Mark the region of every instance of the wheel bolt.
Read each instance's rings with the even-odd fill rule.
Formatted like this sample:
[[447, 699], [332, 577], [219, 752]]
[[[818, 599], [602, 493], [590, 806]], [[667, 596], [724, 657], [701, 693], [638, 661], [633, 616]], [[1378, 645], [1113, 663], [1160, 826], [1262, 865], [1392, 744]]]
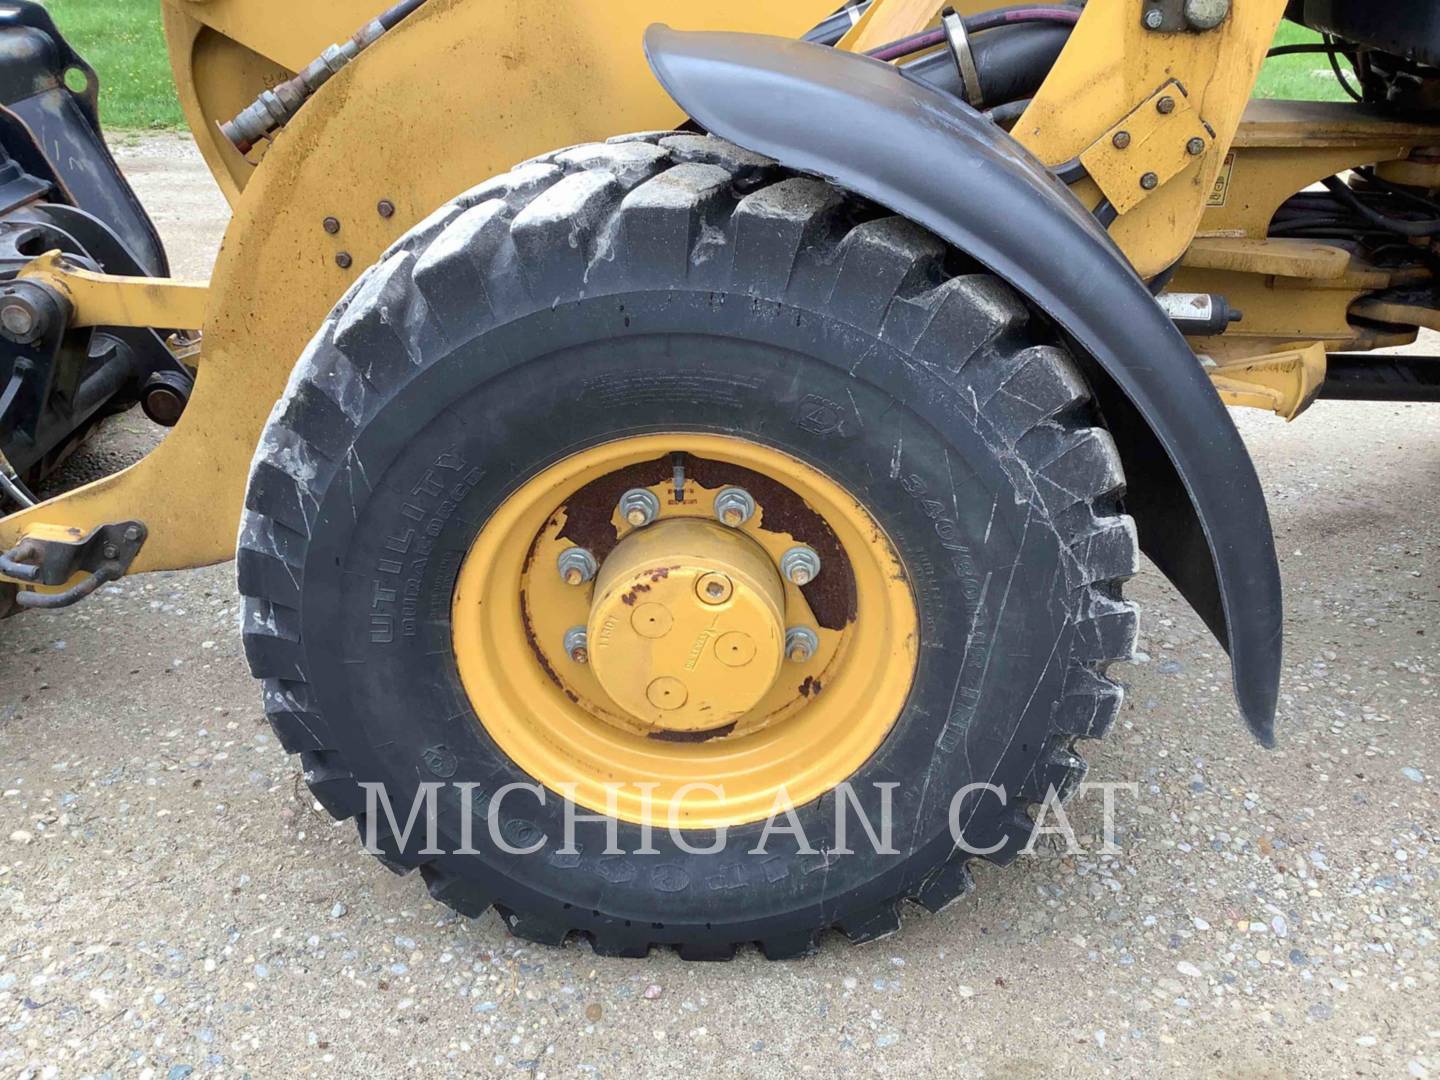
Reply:
[[619, 508], [622, 517], [631, 527], [640, 528], [651, 523], [659, 516], [660, 506], [658, 498], [649, 489], [637, 488], [626, 492], [620, 499]]
[[588, 636], [585, 626], [575, 626], [566, 632], [563, 643], [565, 652], [574, 663], [581, 664], [588, 664]]
[[814, 657], [819, 647], [818, 635], [808, 627], [797, 626], [786, 629], [785, 647], [787, 658], [793, 663], [805, 663]]
[[593, 579], [598, 569], [598, 565], [592, 553], [586, 549], [579, 547], [572, 547], [562, 551], [557, 560], [557, 567], [563, 581], [568, 585], [577, 586]]
[[783, 577], [797, 586], [806, 586], [817, 577], [821, 568], [821, 562], [817, 553], [808, 546], [801, 545], [792, 548], [785, 552], [780, 561], [780, 570]]
[[756, 510], [756, 505], [752, 496], [740, 487], [727, 487], [717, 494], [714, 501], [714, 508], [717, 519], [727, 526], [734, 528], [742, 526], [752, 518]]

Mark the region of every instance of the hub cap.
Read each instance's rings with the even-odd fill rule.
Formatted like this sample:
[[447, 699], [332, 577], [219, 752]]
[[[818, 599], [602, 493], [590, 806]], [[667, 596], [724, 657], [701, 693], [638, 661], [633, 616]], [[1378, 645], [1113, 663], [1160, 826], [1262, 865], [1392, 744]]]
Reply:
[[589, 622], [590, 663], [599, 682], [615, 703], [641, 722], [664, 732], [701, 732], [734, 722], [757, 706], [774, 683], [784, 662], [784, 589], [778, 572], [764, 549], [740, 532], [708, 521], [681, 518], [639, 530], [621, 542], [605, 562], [598, 577]]

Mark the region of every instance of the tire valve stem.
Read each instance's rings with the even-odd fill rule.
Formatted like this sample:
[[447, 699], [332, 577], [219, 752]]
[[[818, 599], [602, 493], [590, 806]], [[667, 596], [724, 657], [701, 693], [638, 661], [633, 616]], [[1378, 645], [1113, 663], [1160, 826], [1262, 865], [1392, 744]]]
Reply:
[[564, 637], [564, 649], [566, 653], [573, 662], [582, 665], [588, 663], [588, 636], [585, 626], [576, 626], [568, 630]]
[[684, 505], [684, 490], [686, 482], [685, 456], [684, 452], [673, 452], [672, 457], [674, 496], [674, 500], [677, 505]]

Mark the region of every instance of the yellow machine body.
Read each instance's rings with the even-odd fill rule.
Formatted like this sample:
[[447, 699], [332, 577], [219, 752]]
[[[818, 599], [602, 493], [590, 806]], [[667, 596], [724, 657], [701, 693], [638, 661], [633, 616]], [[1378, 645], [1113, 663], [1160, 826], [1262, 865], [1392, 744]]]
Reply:
[[[42, 526], [91, 530], [108, 521], [143, 518], [150, 534], [130, 573], [195, 566], [231, 558], [248, 470], [260, 431], [304, 348], [340, 296], [388, 246], [447, 199], [535, 154], [623, 132], [672, 127], [685, 119], [650, 73], [641, 49], [649, 24], [798, 36], [832, 12], [835, 0], [619, 0], [603, 5], [567, 0], [541, 6], [514, 0], [431, 0], [326, 82], [275, 137], [242, 156], [218, 126], [376, 15], [374, 0], [163, 0], [164, 21], [182, 104], [201, 151], [235, 212], [209, 285], [73, 276], [62, 266], [40, 262], [30, 269], [69, 290], [90, 322], [204, 329], [194, 392], [179, 424], [153, 453], [129, 469], [0, 520], [0, 550]], [[1148, 277], [1176, 268], [1172, 289], [1224, 293], [1247, 315], [1240, 331], [1193, 341], [1226, 401], [1295, 416], [1323, 382], [1323, 352], [1401, 344], [1440, 319], [1433, 311], [1367, 302], [1366, 296], [1416, 276], [1377, 268], [1336, 243], [1266, 239], [1267, 224], [1281, 201], [1319, 179], [1365, 163], [1404, 171], [1415, 148], [1440, 144], [1440, 129], [1378, 117], [1357, 106], [1250, 101], [1251, 90], [1285, 7], [1285, 0], [1236, 0], [1223, 24], [1206, 33], [1148, 33], [1130, 0], [1090, 0], [1062, 54], [1012, 134], [1049, 166], [1078, 158], [1088, 169], [1074, 193], [1090, 207], [1107, 199], [1120, 213], [1111, 234], [1139, 273]], [[876, 0], [840, 44], [861, 51], [937, 23], [937, 0]], [[1357, 310], [1395, 328], [1381, 332], [1350, 322]], [[969, 0], [956, 6], [968, 14], [1001, 5]]]

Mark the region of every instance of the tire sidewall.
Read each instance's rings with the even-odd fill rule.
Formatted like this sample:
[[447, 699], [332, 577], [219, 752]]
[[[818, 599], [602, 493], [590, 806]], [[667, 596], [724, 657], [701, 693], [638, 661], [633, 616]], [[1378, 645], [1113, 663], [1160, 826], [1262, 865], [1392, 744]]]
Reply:
[[[751, 297], [675, 290], [602, 296], [562, 303], [496, 327], [422, 365], [363, 429], [320, 500], [306, 551], [301, 625], [306, 669], [323, 711], [345, 734], [343, 752], [356, 781], [383, 783], [402, 824], [420, 783], [439, 781], [440, 847], [460, 848], [461, 783], [474, 783], [471, 843], [480, 854], [444, 857], [451, 870], [493, 880], [510, 908], [562, 906], [612, 918], [654, 918], [660, 893], [667, 923], [742, 926], [794, 915], [797, 925], [815, 925], [815, 913], [891, 898], [946, 858], [951, 798], [967, 785], [989, 781], [1012, 790], [1049, 737], [1048, 712], [1062, 692], [1072, 633], [1069, 605], [1048, 602], [1063, 579], [1061, 542], [1017, 462], [965, 401], [963, 384], [942, 365], [924, 365], [833, 317]], [[450, 638], [450, 602], [459, 565], [484, 523], [511, 492], [541, 469], [597, 443], [661, 430], [737, 434], [785, 451], [828, 474], [869, 509], [902, 556], [920, 613], [920, 655], [913, 692], [889, 738], [851, 780], [861, 808], [850, 815], [853, 858], [826, 857], [835, 833], [835, 799], [829, 796], [796, 810], [814, 856], [790, 833], [774, 832], [758, 855], [759, 824], [731, 829], [721, 852], [697, 856], [658, 828], [646, 843], [637, 825], [618, 824], [619, 855], [607, 854], [613, 826], [583, 818], [574, 824], [575, 854], [562, 854], [565, 819], [560, 798], [515, 793], [504, 802], [499, 833], [515, 848], [547, 840], [534, 855], [510, 856], [492, 844], [484, 817], [485, 797], [508, 784], [533, 782], [491, 740], [459, 681]], [[966, 804], [965, 841], [976, 848], [1015, 844], [1007, 804], [982, 797]], [[884, 784], [892, 784], [895, 855], [875, 855], [865, 844], [857, 813], [878, 824]], [[705, 846], [712, 834], [688, 835], [692, 847]]]

